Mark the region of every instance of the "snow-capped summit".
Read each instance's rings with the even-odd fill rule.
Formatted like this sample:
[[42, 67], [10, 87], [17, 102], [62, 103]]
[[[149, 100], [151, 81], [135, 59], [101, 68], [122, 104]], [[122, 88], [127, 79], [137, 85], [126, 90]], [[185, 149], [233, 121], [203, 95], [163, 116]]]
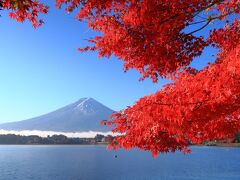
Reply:
[[77, 101], [71, 104], [50, 113], [34, 118], [26, 120], [15, 122], [0, 124], [0, 129], [9, 130], [31, 130], [54, 131], [75, 132], [86, 131], [100, 131], [102, 132], [109, 131], [109, 127], [104, 126], [100, 124], [100, 120], [107, 120], [114, 111], [92, 98], [82, 98]]
[[73, 108], [77, 111], [79, 111], [83, 113], [88, 114], [100, 112], [105, 111], [105, 110], [107, 107], [93, 99], [94, 98], [82, 98], [74, 104], [76, 104], [77, 105]]
[[91, 103], [90, 101], [93, 99], [90, 98], [83, 98], [78, 101], [77, 102], [77, 107], [80, 108], [84, 108], [84, 105], [87, 109], [87, 105]]

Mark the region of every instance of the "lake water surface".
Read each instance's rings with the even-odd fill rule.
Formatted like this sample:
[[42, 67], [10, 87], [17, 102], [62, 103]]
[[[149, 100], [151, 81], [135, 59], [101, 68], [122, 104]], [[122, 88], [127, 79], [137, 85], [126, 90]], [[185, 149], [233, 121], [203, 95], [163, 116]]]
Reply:
[[43, 146], [37, 145], [33, 146], [29, 145], [24, 146], [18, 145], [0, 145], [0, 180], [87, 180], [160, 180], [188, 180], [192, 179], [197, 180], [240, 180], [240, 148], [199, 147], [192, 147], [192, 154], [186, 155], [179, 153], [159, 155], [157, 158], [152, 158], [151, 153], [141, 152], [137, 150], [127, 151], [120, 150], [116, 151], [107, 151], [105, 146]]

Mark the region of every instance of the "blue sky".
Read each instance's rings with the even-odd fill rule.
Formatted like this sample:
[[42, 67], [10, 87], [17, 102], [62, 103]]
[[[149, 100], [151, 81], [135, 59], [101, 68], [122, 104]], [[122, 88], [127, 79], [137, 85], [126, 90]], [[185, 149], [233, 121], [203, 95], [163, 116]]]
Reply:
[[[124, 73], [122, 69], [122, 62], [113, 57], [109, 59], [98, 59], [97, 54], [92, 52], [88, 53], [81, 53], [77, 51], [77, 47], [84, 47], [86, 44], [85, 38], [93, 37], [94, 33], [88, 29], [87, 25], [74, 19], [73, 15], [68, 15], [62, 10], [51, 8], [48, 14], [44, 16], [45, 24], [41, 27], [35, 30], [29, 22], [21, 24], [9, 19], [6, 13], [1, 12], [0, 25], [0, 92], [0, 123], [21, 120], [44, 114], [78, 100], [83, 97], [92, 97], [115, 110], [119, 110], [129, 105], [131, 105], [141, 97], [156, 92], [162, 85], [166, 83], [166, 80], [160, 80], [158, 84], [153, 84], [149, 79], [142, 82], [137, 81], [140, 76], [134, 69]], [[210, 58], [204, 59], [215, 51], [211, 49], [204, 53], [202, 57], [195, 60], [192, 64], [198, 68], [202, 68]]]

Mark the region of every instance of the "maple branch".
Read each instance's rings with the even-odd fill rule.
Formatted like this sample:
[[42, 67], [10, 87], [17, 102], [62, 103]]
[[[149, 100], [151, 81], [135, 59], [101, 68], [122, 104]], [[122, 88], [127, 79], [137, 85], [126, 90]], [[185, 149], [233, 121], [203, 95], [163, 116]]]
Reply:
[[192, 25], [199, 24], [205, 22], [206, 22], [207, 19], [204, 20], [191, 23], [186, 24], [188, 25]]
[[[224, 1], [225, 0], [220, 0], [216, 1], [205, 7], [195, 12], [197, 13], [193, 15], [193, 18], [203, 11], [211, 7]], [[186, 13], [181, 13], [179, 14], [180, 13], [176, 14], [170, 17], [159, 22], [161, 24], [162, 24], [168, 21], [177, 17], [185, 14]], [[187, 7], [184, 7], [185, 10]], [[177, 8], [180, 9], [184, 9], [182, 8]]]
[[[209, 17], [205, 25], [204, 25], [198, 29], [195, 30], [191, 32], [186, 34], [187, 35], [192, 35], [192, 34], [197, 32], [201, 30], [211, 23], [213, 20], [221, 18], [229, 15], [240, 9], [240, 8], [236, 8], [238, 9], [235, 9], [225, 14], [217, 16], [211, 17], [210, 15]], [[199, 22], [203, 22], [205, 21], [201, 21]], [[196, 24], [198, 23], [197, 21]]]
[[202, 8], [202, 9], [199, 10], [194, 13], [197, 13], [192, 16], [194, 17], [198, 16], [201, 12], [217, 4], [219, 4], [225, 0], [218, 0], [214, 2], [213, 2], [207, 6]]
[[2, 1], [0, 0], [0, 10], [4, 10], [3, 9]]
[[206, 24], [201, 27], [200, 28], [195, 30], [191, 32], [186, 34], [187, 35], [192, 35], [192, 34], [197, 32], [203, 29], [207, 26], [209, 25], [212, 20], [213, 19], [209, 19]]
[[195, 16], [201, 19], [204, 19], [206, 21], [208, 19], [199, 15]]

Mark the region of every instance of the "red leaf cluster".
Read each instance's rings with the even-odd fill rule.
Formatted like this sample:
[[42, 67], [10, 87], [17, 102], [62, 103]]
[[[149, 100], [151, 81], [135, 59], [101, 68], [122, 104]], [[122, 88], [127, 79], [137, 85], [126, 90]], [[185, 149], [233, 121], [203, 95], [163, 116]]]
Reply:
[[70, 12], [79, 7], [79, 12], [76, 17], [80, 20], [87, 20], [90, 28], [100, 32], [102, 36], [96, 36], [88, 42], [95, 44], [91, 47], [87, 47], [80, 49], [82, 51], [97, 50], [100, 57], [109, 57], [113, 55], [124, 61], [124, 69], [127, 70], [131, 68], [137, 69], [142, 75], [142, 79], [149, 77], [155, 82], [161, 77], [170, 77], [179, 70], [186, 67], [190, 64], [194, 57], [200, 56], [204, 48], [211, 43], [201, 36], [196, 36], [193, 34], [199, 30], [197, 28], [194, 32], [184, 33], [184, 29], [194, 23], [199, 15], [204, 11], [208, 10], [209, 14], [202, 23], [206, 23], [203, 27], [216, 19], [223, 19], [228, 15], [235, 13], [239, 13], [239, 0], [210, 0], [206, 1], [196, 0], [185, 1], [173, 0], [169, 1], [159, 0], [87, 0], [56, 0], [58, 8], [65, 4], [67, 5], [66, 11]]
[[35, 0], [1, 0], [0, 3], [0, 8], [4, 9], [8, 9], [10, 11], [9, 13], [9, 17], [15, 19], [19, 22], [23, 22], [26, 19], [28, 19], [32, 24], [35, 28], [43, 24], [43, 20], [42, 19], [38, 19], [38, 14], [41, 13], [46, 14], [48, 11], [48, 6], [45, 6], [41, 3]]
[[126, 148], [138, 147], [145, 150], [150, 150], [155, 154], [158, 152], [166, 152], [180, 150], [186, 151], [189, 142], [196, 143], [200, 143], [204, 140], [232, 137], [240, 130], [240, 44], [225, 55], [224, 52], [216, 63], [208, 66], [195, 75], [184, 72], [180, 73], [178, 79], [164, 87], [155, 94], [140, 99], [137, 103], [121, 112], [117, 113], [112, 117], [112, 121], [115, 126], [113, 131], [121, 133], [125, 135], [116, 138], [116, 142], [118, 142], [118, 146]]

